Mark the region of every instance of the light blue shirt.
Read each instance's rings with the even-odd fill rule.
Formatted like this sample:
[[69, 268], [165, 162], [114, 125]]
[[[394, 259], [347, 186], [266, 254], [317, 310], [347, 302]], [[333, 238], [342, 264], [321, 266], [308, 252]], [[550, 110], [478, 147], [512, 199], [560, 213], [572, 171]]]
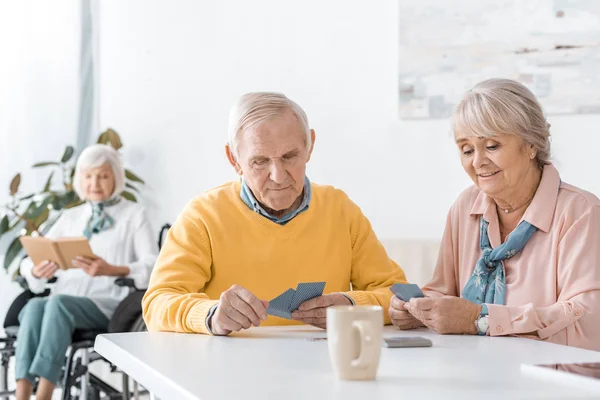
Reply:
[[304, 180], [303, 199], [301, 203], [297, 209], [291, 211], [282, 217], [280, 218], [274, 217], [265, 210], [256, 199], [244, 179], [242, 177], [242, 183], [240, 191], [240, 197], [249, 208], [275, 223], [282, 225], [284, 225], [301, 213], [308, 210], [312, 195], [310, 180], [305, 176]]

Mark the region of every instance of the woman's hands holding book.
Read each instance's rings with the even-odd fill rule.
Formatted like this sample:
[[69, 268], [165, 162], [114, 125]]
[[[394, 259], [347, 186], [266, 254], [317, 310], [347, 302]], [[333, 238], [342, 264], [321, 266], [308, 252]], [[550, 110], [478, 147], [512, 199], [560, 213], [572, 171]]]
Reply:
[[54, 275], [58, 268], [58, 265], [54, 262], [46, 260], [35, 266], [32, 269], [32, 274], [35, 278], [39, 279], [43, 278], [47, 279], [51, 279]]
[[84, 256], [76, 257], [73, 261], [73, 265], [81, 269], [90, 276], [125, 276], [129, 275], [130, 271], [129, 267], [116, 266], [109, 264], [103, 259], [99, 257], [92, 258]]

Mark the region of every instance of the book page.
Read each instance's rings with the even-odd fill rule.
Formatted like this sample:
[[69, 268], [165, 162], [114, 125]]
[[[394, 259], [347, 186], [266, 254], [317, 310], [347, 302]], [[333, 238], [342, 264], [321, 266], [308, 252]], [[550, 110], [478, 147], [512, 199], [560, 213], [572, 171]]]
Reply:
[[52, 240], [44, 237], [21, 236], [20, 241], [28, 255], [32, 260], [34, 265], [38, 265], [44, 261], [48, 260], [57, 263], [62, 269], [61, 262], [61, 258], [54, 248]]
[[74, 268], [71, 261], [78, 256], [85, 256], [93, 258], [96, 258], [92, 251], [87, 238], [83, 237], [73, 237], [71, 238], [61, 238], [54, 241], [59, 252], [64, 260], [65, 268], [63, 269]]

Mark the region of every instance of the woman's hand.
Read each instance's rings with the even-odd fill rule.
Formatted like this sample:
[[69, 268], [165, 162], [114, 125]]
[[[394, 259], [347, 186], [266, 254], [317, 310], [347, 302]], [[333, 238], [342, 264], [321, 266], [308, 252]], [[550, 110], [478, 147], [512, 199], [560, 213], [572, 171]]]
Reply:
[[481, 311], [481, 305], [472, 302], [458, 297], [448, 296], [435, 298], [412, 298], [409, 302], [405, 303], [405, 307], [411, 314], [425, 325], [439, 333], [444, 334], [477, 334], [477, 330], [475, 326], [475, 321], [478, 317]]
[[72, 262], [74, 266], [82, 269], [86, 273], [91, 276], [128, 276], [130, 271], [128, 267], [121, 267], [112, 265], [108, 263], [103, 259], [99, 257], [93, 258], [82, 256], [80, 257], [76, 257]]
[[426, 326], [422, 322], [409, 313], [405, 307], [406, 303], [395, 296], [392, 296], [390, 305], [389, 309], [389, 313], [392, 324], [401, 330], [408, 330]]
[[35, 278], [39, 279], [43, 278], [47, 279], [51, 279], [54, 275], [58, 268], [58, 266], [55, 262], [46, 260], [37, 265], [32, 268], [32, 274]]

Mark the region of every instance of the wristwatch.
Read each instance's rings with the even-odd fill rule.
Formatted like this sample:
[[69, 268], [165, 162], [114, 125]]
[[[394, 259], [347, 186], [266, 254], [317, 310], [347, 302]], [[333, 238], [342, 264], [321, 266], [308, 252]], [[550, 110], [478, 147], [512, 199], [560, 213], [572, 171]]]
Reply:
[[488, 308], [486, 304], [482, 304], [482, 308], [480, 313], [478, 317], [475, 322], [476, 330], [477, 328], [478, 335], [483, 336], [487, 335], [487, 332], [489, 327], [489, 323]]

